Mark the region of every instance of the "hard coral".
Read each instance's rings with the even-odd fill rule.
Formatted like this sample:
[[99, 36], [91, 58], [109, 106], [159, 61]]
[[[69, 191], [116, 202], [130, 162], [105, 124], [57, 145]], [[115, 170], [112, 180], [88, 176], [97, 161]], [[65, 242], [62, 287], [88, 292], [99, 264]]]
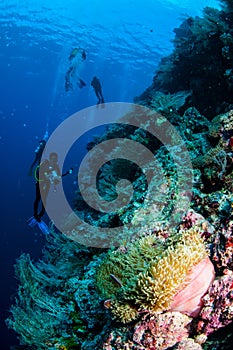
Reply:
[[221, 228], [216, 234], [215, 239], [213, 243], [213, 260], [218, 273], [223, 272], [225, 268], [226, 269], [233, 270], [233, 220], [230, 220], [227, 225]]
[[183, 339], [188, 337], [189, 333], [189, 325], [191, 322], [191, 318], [178, 312], [168, 312], [166, 313], [157, 315], [156, 317], [137, 323], [137, 324], [134, 330], [133, 339], [134, 342], [143, 346], [143, 349], [151, 349], [162, 350], [167, 349], [179, 342]]
[[211, 333], [231, 323], [233, 319], [233, 274], [228, 269], [228, 274], [214, 281], [210, 287], [207, 294], [203, 298], [204, 307], [202, 309], [200, 313], [200, 319], [198, 323], [197, 330], [200, 334], [204, 334], [208, 336]]
[[184, 339], [180, 342], [179, 343], [175, 348], [175, 349], [180, 350], [201, 350], [202, 348], [202, 346], [194, 341], [194, 340], [190, 338], [186, 338]]

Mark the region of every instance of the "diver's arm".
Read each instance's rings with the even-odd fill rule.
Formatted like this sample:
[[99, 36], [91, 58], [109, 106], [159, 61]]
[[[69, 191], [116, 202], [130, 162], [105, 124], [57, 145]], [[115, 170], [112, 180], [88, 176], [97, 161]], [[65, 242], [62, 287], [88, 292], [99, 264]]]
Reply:
[[45, 175], [49, 178], [51, 178], [51, 175], [52, 175], [52, 179], [57, 185], [60, 182], [61, 178], [70, 174], [73, 172], [73, 168], [71, 168], [66, 172], [63, 174], [61, 174], [59, 166], [55, 166], [53, 171], [52, 174], [51, 174], [47, 174]]
[[70, 168], [67, 172], [61, 175], [62, 177], [66, 176], [70, 174], [72, 174], [73, 170], [73, 168]]

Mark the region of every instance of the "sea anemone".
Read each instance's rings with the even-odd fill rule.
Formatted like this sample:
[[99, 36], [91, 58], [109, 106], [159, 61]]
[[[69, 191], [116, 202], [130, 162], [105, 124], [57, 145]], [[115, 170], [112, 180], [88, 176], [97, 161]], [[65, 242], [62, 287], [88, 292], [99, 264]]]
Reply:
[[193, 266], [191, 270], [188, 274], [186, 280], [186, 287], [178, 292], [173, 299], [172, 304], [171, 302], [170, 309], [173, 311], [178, 311], [186, 314], [193, 317], [197, 317], [203, 305], [202, 300], [203, 295], [205, 294], [208, 288], [215, 278], [215, 274], [213, 265], [208, 257], [199, 262], [197, 265]]
[[[208, 257], [208, 253], [203, 240], [197, 229], [192, 228], [190, 229], [181, 231], [175, 235], [171, 235], [167, 240], [163, 240], [154, 234], [140, 238], [128, 244], [124, 251], [118, 250], [109, 252], [97, 271], [96, 281], [99, 291], [103, 297], [112, 300], [108, 305], [114, 317], [124, 323], [128, 322], [138, 317], [139, 313], [156, 313], [169, 310], [181, 312], [194, 317], [198, 316], [201, 306], [201, 298], [206, 292], [215, 275], [213, 266]], [[123, 313], [124, 305], [126, 312], [127, 316]]]

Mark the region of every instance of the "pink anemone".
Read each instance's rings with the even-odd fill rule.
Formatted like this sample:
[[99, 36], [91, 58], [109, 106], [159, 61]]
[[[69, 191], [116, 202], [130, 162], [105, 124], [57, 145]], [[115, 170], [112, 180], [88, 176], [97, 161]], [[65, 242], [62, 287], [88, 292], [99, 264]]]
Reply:
[[200, 262], [192, 268], [187, 276], [186, 282], [188, 283], [185, 287], [176, 294], [170, 306], [170, 311], [178, 311], [192, 317], [197, 317], [203, 305], [202, 302], [202, 298], [206, 293], [210, 285], [215, 278], [215, 274], [214, 267], [212, 263], [209, 258], [205, 258]]

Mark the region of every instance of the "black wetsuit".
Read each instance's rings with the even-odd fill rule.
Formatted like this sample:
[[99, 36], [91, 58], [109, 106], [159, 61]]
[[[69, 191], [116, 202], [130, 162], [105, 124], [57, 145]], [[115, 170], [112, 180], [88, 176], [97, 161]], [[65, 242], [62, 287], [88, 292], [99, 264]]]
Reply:
[[[50, 189], [51, 183], [49, 176], [52, 175], [52, 172], [55, 171], [57, 176], [61, 176], [60, 169], [58, 165], [51, 166], [49, 161], [47, 160], [46, 160], [36, 168], [36, 198], [34, 202], [34, 218], [39, 219], [44, 215], [45, 211], [46, 199]], [[38, 210], [40, 202], [41, 202], [41, 209], [39, 213], [38, 214]]]
[[[56, 176], [60, 176], [63, 177], [69, 174], [70, 174], [73, 169], [72, 168], [65, 173], [61, 175], [60, 169], [58, 165], [58, 164], [51, 166], [49, 161], [45, 160], [41, 165], [37, 167], [36, 172], [36, 198], [34, 202], [34, 217], [39, 221], [44, 214], [45, 212], [46, 199], [48, 195], [52, 181], [49, 177], [53, 175], [51, 174], [55, 171]], [[55, 185], [59, 183], [59, 179], [55, 179], [54, 182]], [[38, 213], [40, 201], [41, 203], [41, 209], [39, 213]]]
[[91, 84], [91, 86], [93, 86], [95, 93], [98, 99], [97, 104], [104, 103], [104, 99], [102, 91], [102, 87], [100, 82], [98, 78], [97, 77], [93, 77]]

